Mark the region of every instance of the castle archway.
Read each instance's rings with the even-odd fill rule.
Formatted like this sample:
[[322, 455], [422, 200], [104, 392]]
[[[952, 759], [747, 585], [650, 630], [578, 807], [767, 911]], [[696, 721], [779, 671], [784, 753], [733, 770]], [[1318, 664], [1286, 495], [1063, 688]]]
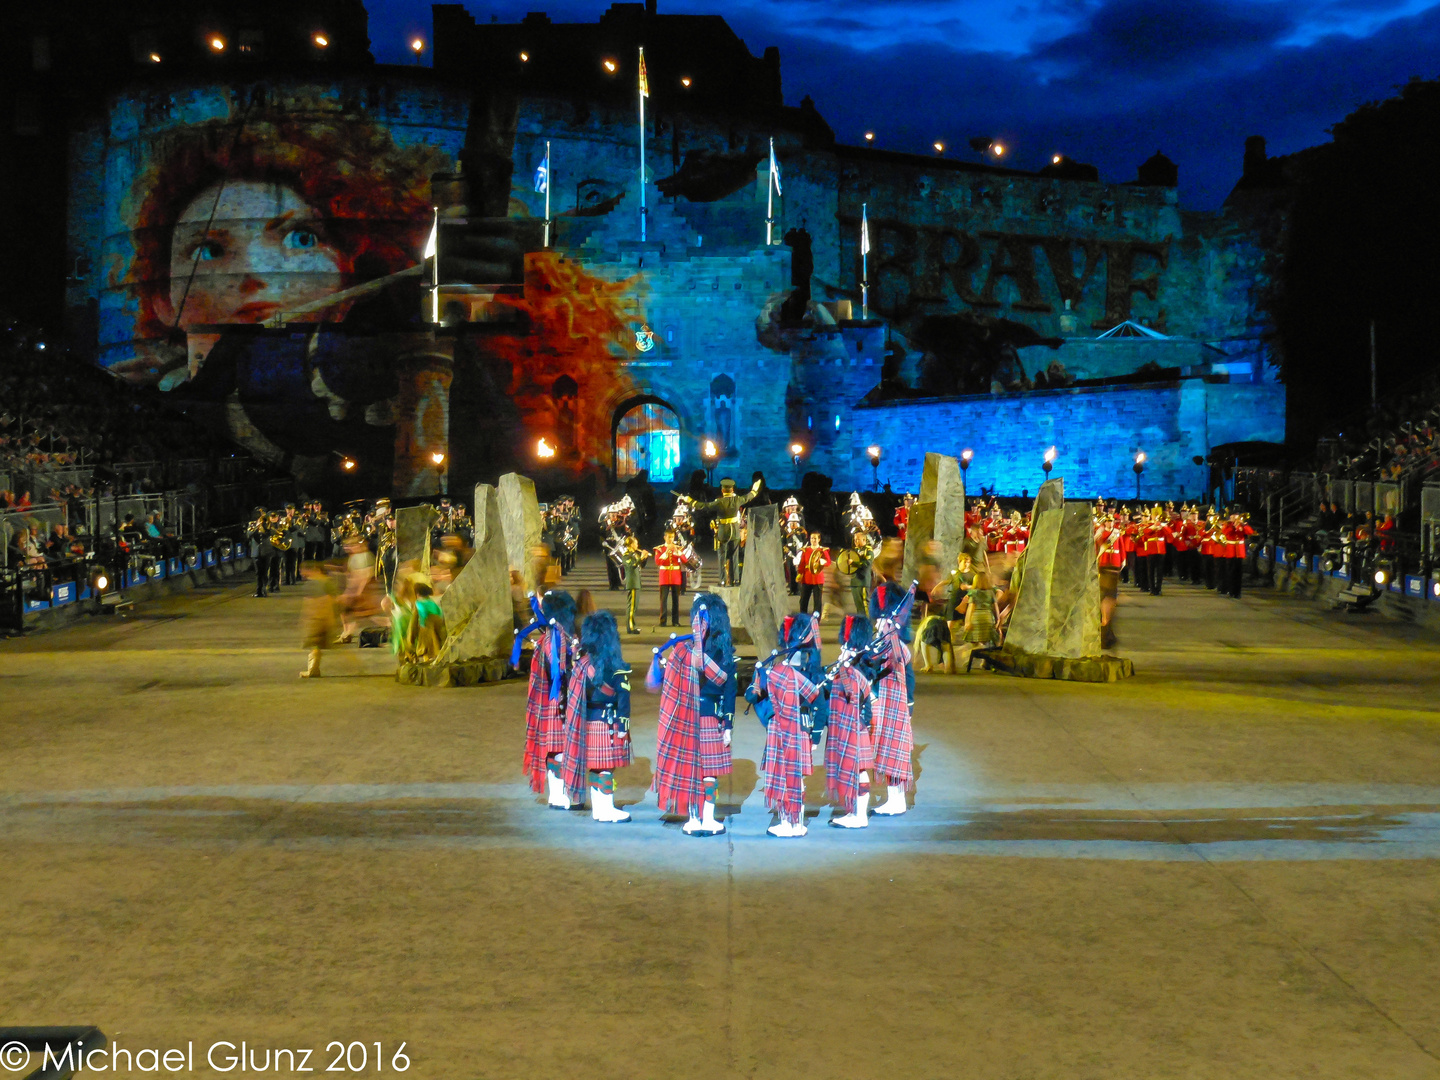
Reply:
[[667, 402], [657, 397], [646, 395], [628, 399], [616, 407], [612, 424], [614, 480], [623, 482], [646, 470], [652, 482], [673, 483], [680, 460], [680, 421], [677, 411]]

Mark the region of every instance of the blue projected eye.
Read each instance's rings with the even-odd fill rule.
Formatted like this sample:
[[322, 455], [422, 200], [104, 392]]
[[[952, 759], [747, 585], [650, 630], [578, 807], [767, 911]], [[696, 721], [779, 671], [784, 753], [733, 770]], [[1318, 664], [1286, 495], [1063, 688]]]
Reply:
[[220, 245], [212, 241], [203, 241], [196, 246], [193, 257], [195, 261], [208, 261], [220, 258], [224, 253]]
[[318, 244], [318, 237], [314, 232], [308, 229], [296, 229], [286, 234], [281, 245], [286, 248], [301, 250], [315, 248]]

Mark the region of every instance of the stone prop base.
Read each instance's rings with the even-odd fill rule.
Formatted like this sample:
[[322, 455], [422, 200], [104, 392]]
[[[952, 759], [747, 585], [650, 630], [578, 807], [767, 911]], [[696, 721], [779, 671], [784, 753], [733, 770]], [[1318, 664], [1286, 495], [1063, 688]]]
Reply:
[[973, 654], [975, 658], [984, 659], [996, 670], [1021, 677], [1054, 679], [1084, 682], [1116, 682], [1134, 675], [1133, 663], [1129, 659], [1108, 655], [1080, 659], [1032, 654], [1001, 648], [997, 649], [976, 649]]
[[409, 663], [400, 665], [396, 673], [397, 682], [408, 685], [436, 688], [469, 686], [498, 682], [510, 676], [508, 659], [488, 659], [437, 664]]

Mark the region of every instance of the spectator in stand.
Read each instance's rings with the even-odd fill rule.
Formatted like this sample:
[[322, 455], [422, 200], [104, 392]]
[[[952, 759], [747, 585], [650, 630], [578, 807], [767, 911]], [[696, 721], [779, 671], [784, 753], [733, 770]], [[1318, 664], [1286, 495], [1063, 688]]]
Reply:
[[1382, 521], [1374, 527], [1374, 537], [1381, 555], [1393, 555], [1396, 549], [1395, 533], [1398, 528], [1393, 514], [1386, 513]]
[[32, 507], [31, 492], [27, 490], [21, 493], [18, 500], [14, 504], [16, 509], [24, 510]]

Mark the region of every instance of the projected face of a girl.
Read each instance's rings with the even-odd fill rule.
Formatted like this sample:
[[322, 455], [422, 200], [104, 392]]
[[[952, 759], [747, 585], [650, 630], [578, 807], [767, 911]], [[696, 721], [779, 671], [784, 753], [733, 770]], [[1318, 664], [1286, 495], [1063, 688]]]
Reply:
[[[283, 185], [253, 181], [234, 181], [202, 191], [179, 215], [173, 233], [170, 276], [171, 318], [183, 329], [202, 324], [253, 323], [337, 292], [341, 287], [340, 258], [328, 242], [319, 216], [295, 191]], [[295, 317], [303, 321], [325, 317], [322, 312]]]

